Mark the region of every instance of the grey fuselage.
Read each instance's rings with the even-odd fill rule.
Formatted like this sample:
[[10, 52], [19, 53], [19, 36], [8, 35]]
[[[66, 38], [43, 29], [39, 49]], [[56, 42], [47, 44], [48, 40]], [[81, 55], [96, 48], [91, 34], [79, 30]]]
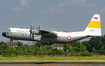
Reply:
[[[62, 32], [52, 31], [54, 32], [58, 35], [37, 35], [33, 34], [31, 38], [30, 35], [30, 29], [18, 28], [9, 28], [5, 33], [5, 35], [1, 34], [4, 36], [11, 39], [16, 40], [22, 40], [35, 41], [46, 43], [68, 43], [79, 40], [85, 38], [90, 37], [86, 35], [82, 32], [70, 32], [72, 33], [66, 32]], [[70, 36], [69, 38], [67, 37]]]

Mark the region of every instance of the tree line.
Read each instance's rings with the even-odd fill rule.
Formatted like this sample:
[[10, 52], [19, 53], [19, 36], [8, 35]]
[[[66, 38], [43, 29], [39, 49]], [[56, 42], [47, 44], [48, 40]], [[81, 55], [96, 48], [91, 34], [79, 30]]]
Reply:
[[70, 46], [67, 46], [66, 44], [62, 47], [64, 47], [62, 51], [62, 49], [55, 48], [57, 47], [53, 47], [50, 45], [45, 45], [43, 46], [41, 42], [36, 42], [34, 46], [33, 44], [31, 47], [27, 45], [23, 45], [23, 43], [18, 41], [16, 42], [11, 42], [9, 43], [15, 44], [16, 47], [8, 47], [2, 40], [0, 43], [0, 55], [5, 56], [12, 56], [25, 55], [29, 55], [42, 56], [46, 56], [44, 55], [49, 56], [91, 56], [95, 54], [97, 54], [104, 55], [105, 53], [105, 34], [104, 36], [98, 37], [91, 37], [89, 41], [83, 41], [81, 42], [79, 41], [67, 44]]

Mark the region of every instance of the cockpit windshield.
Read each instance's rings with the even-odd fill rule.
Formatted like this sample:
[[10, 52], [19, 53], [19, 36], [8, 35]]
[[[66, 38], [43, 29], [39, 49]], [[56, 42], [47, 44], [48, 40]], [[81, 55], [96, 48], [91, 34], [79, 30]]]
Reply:
[[9, 29], [6, 31], [10, 32], [12, 30]]

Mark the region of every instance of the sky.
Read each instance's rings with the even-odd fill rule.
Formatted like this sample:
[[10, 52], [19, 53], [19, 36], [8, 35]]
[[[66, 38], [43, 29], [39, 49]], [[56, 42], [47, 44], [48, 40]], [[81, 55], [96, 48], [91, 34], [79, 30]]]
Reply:
[[105, 25], [104, 27], [105, 23], [105, 0], [0, 0], [0, 41], [4, 41], [5, 42], [10, 40], [6, 38], [1, 35], [3, 31], [4, 32], [10, 27], [17, 27], [30, 28], [30, 25], [33, 25], [36, 29], [39, 25], [40, 26], [42, 30], [43, 29], [49, 30], [54, 29], [60, 31], [71, 31], [69, 32], [78, 31], [84, 31], [91, 19], [94, 14], [100, 14], [101, 20], [102, 31], [102, 35], [104, 35], [105, 33], [105, 29], [104, 31]]

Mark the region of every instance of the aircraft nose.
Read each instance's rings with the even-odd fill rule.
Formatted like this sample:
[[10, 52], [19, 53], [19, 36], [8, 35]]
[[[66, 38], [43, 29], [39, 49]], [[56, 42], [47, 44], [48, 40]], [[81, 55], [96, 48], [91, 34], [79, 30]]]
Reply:
[[6, 37], [6, 32], [4, 32], [3, 31], [2, 36]]

